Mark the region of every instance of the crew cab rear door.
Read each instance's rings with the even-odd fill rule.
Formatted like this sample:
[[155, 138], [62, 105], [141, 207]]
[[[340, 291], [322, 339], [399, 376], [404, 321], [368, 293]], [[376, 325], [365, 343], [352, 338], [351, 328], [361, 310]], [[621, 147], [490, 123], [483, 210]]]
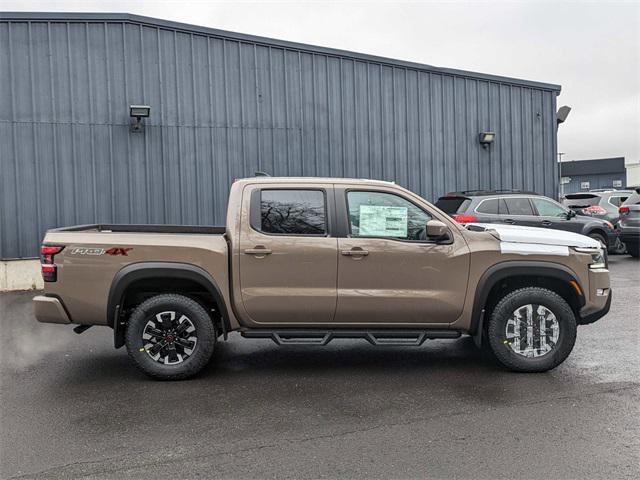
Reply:
[[446, 325], [456, 320], [463, 310], [469, 272], [469, 250], [463, 238], [455, 231], [451, 231], [452, 241], [440, 244], [426, 238], [426, 223], [433, 218], [441, 219], [435, 211], [430, 213], [425, 207], [396, 189], [382, 186], [370, 187], [355, 185], [343, 188], [336, 186], [335, 193], [339, 235], [338, 244], [338, 302], [335, 323], [351, 326], [358, 325], [413, 326], [421, 324]]
[[330, 235], [334, 205], [331, 185], [315, 184], [311, 185], [273, 184], [249, 187], [243, 196], [243, 215], [251, 218], [243, 218], [239, 246], [239, 279], [242, 305], [248, 324], [263, 325], [325, 324], [333, 321], [336, 305], [337, 239]]

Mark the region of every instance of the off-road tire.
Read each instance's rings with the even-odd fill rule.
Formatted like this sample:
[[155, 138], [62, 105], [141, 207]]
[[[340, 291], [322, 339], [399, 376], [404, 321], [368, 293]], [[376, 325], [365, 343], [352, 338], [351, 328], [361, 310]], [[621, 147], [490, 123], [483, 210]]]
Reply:
[[[217, 336], [213, 322], [206, 310], [196, 301], [186, 296], [175, 294], [162, 294], [150, 298], [141, 303], [130, 316], [126, 327], [125, 342], [128, 353], [137, 367], [150, 377], [162, 380], [182, 380], [194, 376], [208, 364], [213, 353]], [[182, 362], [174, 365], [166, 365], [156, 362], [145, 350], [142, 335], [149, 318], [163, 311], [175, 311], [187, 316], [195, 328], [197, 336], [197, 342], [192, 354]]]
[[[555, 292], [544, 288], [536, 287], [526, 287], [508, 293], [497, 303], [490, 316], [487, 331], [488, 347], [499, 363], [510, 370], [520, 372], [543, 372], [554, 368], [563, 362], [571, 352], [575, 343], [577, 330], [577, 325], [574, 312], [565, 300]], [[559, 332], [558, 341], [551, 351], [539, 357], [528, 358], [513, 351], [506, 341], [505, 330], [507, 321], [516, 309], [528, 304], [536, 304], [544, 306], [554, 314], [559, 324]]]

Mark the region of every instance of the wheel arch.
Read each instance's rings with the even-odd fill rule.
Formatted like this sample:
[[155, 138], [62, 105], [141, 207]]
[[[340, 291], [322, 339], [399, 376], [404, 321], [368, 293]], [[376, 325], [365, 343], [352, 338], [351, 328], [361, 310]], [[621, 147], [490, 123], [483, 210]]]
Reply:
[[601, 226], [597, 225], [588, 230], [586, 233], [587, 237], [593, 234], [597, 234], [602, 237], [608, 249], [610, 247], [609, 242], [608, 234], [607, 233]]
[[[528, 279], [531, 281], [531, 286], [542, 286], [555, 291], [568, 301], [569, 305], [573, 308], [579, 322], [579, 310], [585, 303], [584, 293], [580, 296], [570, 282], [576, 282], [582, 293], [586, 291], [575, 272], [565, 265], [551, 262], [535, 261], [507, 261], [495, 265], [486, 270], [477, 283], [469, 332], [479, 342], [481, 338], [485, 311], [491, 300], [491, 294], [506, 280], [513, 280], [512, 288], [516, 288]], [[559, 285], [564, 285], [560, 292], [555, 290]], [[549, 283], [540, 283], [544, 279]]]
[[228, 309], [221, 291], [214, 278], [202, 268], [192, 264], [168, 262], [141, 262], [128, 265], [117, 272], [112, 281], [107, 302], [107, 323], [114, 329], [114, 346], [119, 349], [124, 343], [124, 333], [123, 324], [120, 320], [120, 313], [127, 294], [132, 286], [139, 282], [168, 279], [175, 280], [182, 280], [198, 286], [214, 299], [221, 318], [222, 333], [225, 337], [230, 329]]

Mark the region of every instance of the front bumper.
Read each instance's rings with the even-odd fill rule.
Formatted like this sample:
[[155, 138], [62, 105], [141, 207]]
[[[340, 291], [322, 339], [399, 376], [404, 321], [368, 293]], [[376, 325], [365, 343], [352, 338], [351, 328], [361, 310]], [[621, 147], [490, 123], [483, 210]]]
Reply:
[[55, 297], [43, 296], [37, 296], [33, 298], [34, 311], [36, 318], [39, 322], [44, 323], [66, 324], [70, 324], [71, 321], [64, 307], [59, 299]]
[[619, 238], [619, 232], [615, 230], [613, 230], [607, 232], [607, 245], [608, 249], [611, 249], [615, 247]]
[[581, 325], [593, 323], [603, 317], [609, 312], [611, 304], [612, 292], [610, 285], [610, 277], [608, 269], [595, 269], [589, 271], [589, 289], [585, 304], [581, 309], [578, 321]]
[[579, 323], [581, 325], [585, 325], [590, 324], [595, 322], [604, 316], [609, 312], [611, 304], [612, 298], [612, 292], [613, 291], [609, 290], [608, 297], [604, 306], [601, 310], [597, 310], [592, 312], [585, 315], [581, 315]]

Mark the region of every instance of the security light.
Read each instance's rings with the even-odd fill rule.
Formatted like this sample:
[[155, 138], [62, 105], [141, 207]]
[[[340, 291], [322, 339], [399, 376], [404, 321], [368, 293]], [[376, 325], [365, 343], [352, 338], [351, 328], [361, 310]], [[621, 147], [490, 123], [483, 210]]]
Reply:
[[560, 124], [564, 122], [567, 118], [571, 110], [571, 107], [567, 106], [563, 106], [558, 109], [557, 114], [557, 124]]
[[479, 135], [479, 141], [483, 148], [488, 148], [489, 145], [494, 142], [495, 137], [495, 133], [493, 132], [481, 132]]
[[150, 111], [150, 106], [142, 105], [130, 105], [130, 116], [133, 117], [149, 117]]
[[141, 122], [141, 118], [145, 118], [149, 117], [150, 113], [150, 106], [142, 105], [130, 105], [129, 108], [130, 113], [130, 117], [135, 118], [135, 123], [132, 123], [130, 130], [132, 132], [138, 132], [142, 131], [143, 127]]

